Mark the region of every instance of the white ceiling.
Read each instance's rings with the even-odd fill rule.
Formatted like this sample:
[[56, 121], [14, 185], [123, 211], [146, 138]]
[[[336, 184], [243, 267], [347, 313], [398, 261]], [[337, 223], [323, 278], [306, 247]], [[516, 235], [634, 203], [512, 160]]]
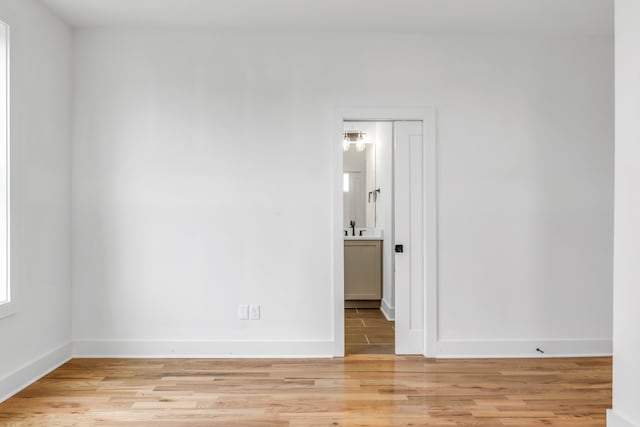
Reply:
[[223, 30], [332, 31], [505, 33], [584, 35], [613, 34], [613, 0], [40, 0], [74, 27], [184, 27], [213, 28]]

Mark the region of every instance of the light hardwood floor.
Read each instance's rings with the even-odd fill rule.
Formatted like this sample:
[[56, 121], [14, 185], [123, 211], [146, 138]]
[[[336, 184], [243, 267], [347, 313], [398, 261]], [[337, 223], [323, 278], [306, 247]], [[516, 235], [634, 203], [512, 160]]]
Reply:
[[611, 406], [611, 358], [553, 359], [435, 360], [418, 357], [380, 356], [349, 356], [343, 359], [268, 360], [160, 359], [74, 359], [0, 405], [0, 426], [243, 426], [292, 426], [296, 427], [339, 426], [605, 426], [605, 409]]

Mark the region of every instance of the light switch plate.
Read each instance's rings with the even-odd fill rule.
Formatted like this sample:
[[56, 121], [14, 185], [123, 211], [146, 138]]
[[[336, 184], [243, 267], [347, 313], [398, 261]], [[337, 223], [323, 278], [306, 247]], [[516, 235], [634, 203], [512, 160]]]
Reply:
[[238, 307], [238, 316], [240, 320], [248, 320], [249, 318], [249, 305], [245, 304], [240, 304]]
[[253, 320], [260, 320], [260, 305], [255, 305], [253, 304], [249, 306], [250, 315], [250, 319]]

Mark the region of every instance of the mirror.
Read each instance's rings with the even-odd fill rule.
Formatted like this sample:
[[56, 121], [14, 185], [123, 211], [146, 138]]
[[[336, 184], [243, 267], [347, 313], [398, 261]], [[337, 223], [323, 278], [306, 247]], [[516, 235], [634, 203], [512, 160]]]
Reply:
[[376, 122], [344, 122], [343, 157], [343, 181], [344, 207], [343, 220], [345, 229], [350, 228], [350, 223], [354, 220], [356, 228], [376, 228], [376, 202], [378, 194], [376, 183]]

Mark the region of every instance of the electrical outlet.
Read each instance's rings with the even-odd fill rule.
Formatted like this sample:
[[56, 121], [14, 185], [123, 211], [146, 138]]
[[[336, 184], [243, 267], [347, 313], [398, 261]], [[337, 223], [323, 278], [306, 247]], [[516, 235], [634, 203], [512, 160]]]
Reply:
[[240, 304], [238, 307], [238, 316], [240, 320], [249, 320], [249, 306], [246, 304]]
[[253, 304], [249, 306], [250, 315], [250, 319], [253, 320], [260, 320], [260, 305], [255, 305]]

